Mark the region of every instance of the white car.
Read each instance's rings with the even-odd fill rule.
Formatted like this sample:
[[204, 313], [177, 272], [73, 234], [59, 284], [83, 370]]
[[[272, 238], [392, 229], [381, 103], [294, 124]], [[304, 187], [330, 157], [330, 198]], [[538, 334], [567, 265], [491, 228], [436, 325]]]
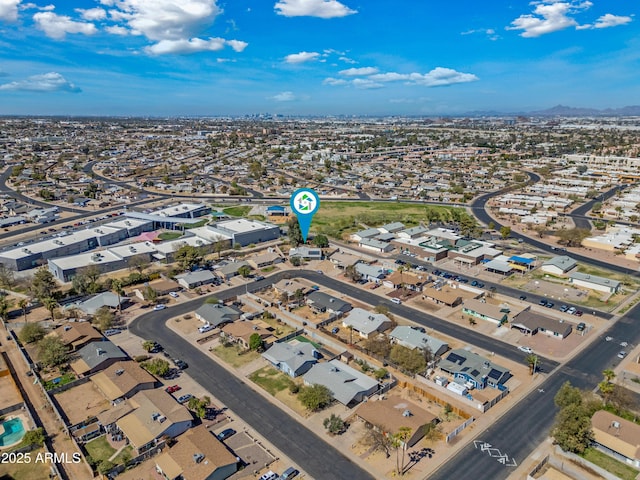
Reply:
[[207, 323], [207, 324], [198, 328], [199, 333], [205, 333], [210, 331], [214, 329], [215, 327], [212, 325]]
[[170, 292], [169, 291], [169, 296], [171, 296], [173, 298], [178, 298], [179, 296], [180, 295], [176, 292], [172, 292], [174, 291]]
[[523, 352], [530, 354], [534, 353], [533, 352], [533, 351], [530, 347], [526, 346], [519, 346], [518, 349]]
[[155, 311], [163, 310], [163, 309], [167, 308], [166, 305], [162, 304], [158, 304], [154, 306], [153, 309]]

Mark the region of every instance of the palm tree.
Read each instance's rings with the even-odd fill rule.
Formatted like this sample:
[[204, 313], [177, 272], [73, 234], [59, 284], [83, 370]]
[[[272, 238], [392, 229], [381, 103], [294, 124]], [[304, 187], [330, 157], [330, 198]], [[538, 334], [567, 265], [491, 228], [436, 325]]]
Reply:
[[116, 293], [118, 299], [118, 303], [117, 308], [120, 313], [121, 310], [121, 297], [124, 293], [123, 289], [122, 288], [122, 281], [118, 279], [114, 279], [111, 283], [111, 290], [115, 293]]
[[[405, 454], [407, 446], [407, 442], [411, 435], [412, 429], [409, 427], [400, 427], [397, 433], [392, 436], [392, 445], [396, 450], [396, 455], [397, 471], [400, 476], [403, 476], [405, 468], [404, 462]], [[402, 453], [401, 460], [399, 455], [401, 449]]]
[[614, 371], [610, 369], [607, 369], [602, 372], [602, 373], [604, 377], [605, 381], [610, 383], [616, 376], [615, 372]]
[[533, 354], [533, 353], [526, 356], [525, 361], [529, 367], [530, 373], [530, 375], [534, 375], [538, 359], [537, 355]]
[[54, 298], [50, 297], [46, 297], [42, 299], [42, 303], [45, 308], [50, 312], [51, 318], [53, 321], [54, 319], [54, 313], [55, 309], [60, 305], [58, 303]]
[[24, 321], [26, 324], [27, 320], [27, 308], [29, 304], [29, 300], [26, 298], [21, 298], [18, 302], [19, 307], [22, 311], [24, 317]]

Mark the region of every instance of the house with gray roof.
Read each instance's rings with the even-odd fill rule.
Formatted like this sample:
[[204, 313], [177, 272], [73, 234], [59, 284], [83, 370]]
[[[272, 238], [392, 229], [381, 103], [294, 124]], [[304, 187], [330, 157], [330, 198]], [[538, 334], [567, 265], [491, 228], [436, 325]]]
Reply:
[[103, 292], [76, 304], [77, 308], [89, 315], [94, 315], [103, 307], [107, 307], [111, 309], [117, 309], [119, 305], [121, 307], [129, 302], [129, 298], [121, 295], [119, 296], [112, 292]]
[[271, 363], [274, 367], [292, 377], [296, 377], [307, 372], [317, 361], [319, 354], [311, 343], [295, 341], [290, 343], [285, 342], [275, 343], [266, 351], [261, 356]]
[[323, 256], [322, 249], [318, 248], [312, 248], [304, 246], [298, 246], [300, 247], [289, 249], [289, 258], [298, 257], [303, 259], [312, 260], [322, 260]]
[[175, 278], [179, 284], [185, 288], [190, 289], [195, 288], [202, 285], [211, 284], [216, 281], [216, 276], [209, 270], [198, 270], [200, 271], [189, 272], [177, 275]]
[[387, 242], [378, 240], [374, 238], [365, 238], [359, 241], [359, 247], [369, 250], [372, 250], [381, 253], [389, 252], [393, 250], [394, 246]]
[[398, 233], [398, 237], [407, 239], [410, 238], [417, 238], [425, 235], [429, 231], [427, 228], [420, 226], [416, 226], [411, 228], [403, 230]]
[[436, 357], [443, 355], [449, 348], [447, 343], [426, 334], [419, 327], [403, 326], [397, 326], [389, 335], [394, 343], [396, 343], [410, 349], [421, 349], [428, 348], [431, 353]]
[[222, 304], [211, 304], [205, 303], [195, 311], [195, 316], [201, 321], [217, 327], [227, 323], [230, 323], [238, 319], [242, 315], [242, 311], [235, 307]]
[[405, 229], [406, 228], [404, 224], [400, 222], [391, 222], [393, 223], [386, 224], [378, 228], [378, 230], [382, 233], [395, 233]]
[[305, 384], [310, 385], [316, 384], [323, 385], [329, 389], [336, 400], [346, 406], [354, 406], [373, 394], [378, 390], [379, 386], [378, 382], [374, 379], [360, 372], [337, 360], [332, 360], [328, 362], [315, 364], [303, 377]]
[[241, 267], [246, 266], [251, 268], [249, 264], [245, 261], [239, 261], [235, 262], [230, 262], [226, 264], [221, 266], [216, 270], [216, 274], [220, 277], [226, 281], [235, 276], [238, 275], [238, 271]]
[[383, 279], [386, 275], [385, 270], [377, 266], [373, 266], [361, 263], [355, 265], [356, 272], [360, 274], [364, 278], [368, 280], [373, 280], [375, 281]]
[[544, 262], [540, 268], [543, 271], [550, 274], [558, 276], [566, 274], [577, 266], [577, 262], [573, 259], [568, 256], [565, 255], [561, 256], [556, 256]]
[[544, 315], [529, 309], [520, 313], [511, 321], [511, 328], [515, 328], [527, 335], [534, 335], [539, 332], [555, 338], [562, 339], [566, 338], [572, 331], [572, 324], [563, 320], [554, 318]]
[[616, 293], [620, 290], [621, 284], [619, 281], [593, 275], [576, 272], [569, 275], [569, 282], [575, 285], [607, 293]]
[[354, 241], [359, 242], [366, 238], [373, 238], [377, 236], [381, 233], [378, 229], [374, 228], [371, 228], [363, 230], [353, 233], [350, 238]]
[[307, 304], [314, 310], [320, 312], [327, 312], [337, 314], [346, 313], [352, 309], [352, 305], [348, 302], [333, 296], [320, 291], [314, 291], [307, 296]]
[[110, 341], [105, 339], [104, 341], [92, 342], [77, 351], [78, 358], [74, 361], [70, 363], [70, 366], [75, 373], [79, 375], [89, 375], [107, 368], [118, 361], [127, 360], [128, 356], [117, 346]]
[[392, 322], [386, 315], [367, 311], [361, 308], [354, 308], [351, 312], [342, 322], [343, 327], [347, 328], [351, 327], [355, 332], [356, 330], [361, 338], [369, 338], [370, 335], [382, 332], [390, 328]]
[[504, 383], [511, 377], [509, 370], [475, 353], [462, 349], [453, 349], [439, 362], [439, 368], [443, 371], [452, 375], [454, 379], [464, 383], [468, 382], [478, 389], [483, 389], [489, 386], [494, 388], [505, 389]]

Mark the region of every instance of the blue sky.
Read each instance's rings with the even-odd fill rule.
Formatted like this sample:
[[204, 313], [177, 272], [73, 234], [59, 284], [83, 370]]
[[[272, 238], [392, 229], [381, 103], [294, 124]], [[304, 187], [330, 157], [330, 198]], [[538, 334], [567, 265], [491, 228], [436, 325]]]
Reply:
[[0, 0], [0, 114], [154, 115], [239, 115], [256, 113], [378, 115], [422, 115], [453, 114], [479, 110], [518, 111], [547, 108], [557, 104], [601, 108], [640, 104], [640, 31], [636, 14], [640, 4], [626, 0], [453, 1], [413, 0]]

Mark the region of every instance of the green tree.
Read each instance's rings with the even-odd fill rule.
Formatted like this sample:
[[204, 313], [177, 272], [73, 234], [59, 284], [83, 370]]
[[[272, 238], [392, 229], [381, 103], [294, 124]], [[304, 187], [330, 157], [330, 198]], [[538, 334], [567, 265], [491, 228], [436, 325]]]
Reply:
[[566, 245], [567, 247], [576, 246], [580, 246], [582, 241], [590, 235], [590, 229], [574, 228], [575, 229], [564, 230], [560, 230], [554, 233], [560, 238], [558, 243]]
[[124, 291], [122, 285], [122, 281], [119, 279], [113, 279], [111, 282], [110, 290], [114, 292], [117, 295], [118, 305], [117, 307], [118, 311], [121, 311], [121, 298], [124, 294]]
[[155, 348], [156, 344], [156, 342], [154, 341], [147, 340], [143, 342], [142, 347], [146, 352], [149, 352]]
[[31, 282], [30, 289], [32, 296], [42, 302], [44, 298], [55, 296], [57, 289], [57, 284], [51, 272], [45, 267], [41, 267], [35, 272]]
[[563, 450], [573, 453], [582, 454], [590, 444], [593, 438], [593, 433], [591, 427], [591, 421], [589, 413], [585, 407], [581, 404], [571, 404], [564, 407], [558, 412], [552, 434], [555, 444], [559, 445]]
[[614, 392], [615, 386], [612, 382], [616, 375], [613, 370], [607, 369], [602, 372], [604, 379], [598, 384], [598, 388], [603, 397], [604, 405], [608, 405], [611, 394]]
[[290, 258], [290, 263], [294, 266], [296, 267], [302, 265], [302, 261], [301, 257], [297, 256], [295, 256]]
[[400, 476], [403, 476], [405, 472], [405, 455], [407, 447], [407, 442], [411, 436], [412, 428], [403, 426], [399, 428], [398, 432], [391, 436], [391, 443], [392, 447], [396, 449], [396, 455], [397, 471]]
[[54, 314], [59, 305], [55, 298], [51, 297], [46, 297], [41, 299], [42, 303], [46, 310], [48, 310], [50, 314], [52, 320], [54, 320]]
[[13, 307], [13, 300], [10, 299], [5, 295], [0, 294], [0, 318], [4, 321], [6, 321], [9, 310]]
[[361, 275], [357, 270], [355, 266], [356, 265], [348, 265], [345, 269], [344, 273], [345, 277], [353, 282], [356, 282], [360, 280], [361, 276]]
[[329, 242], [328, 238], [324, 235], [322, 234], [318, 234], [313, 238], [313, 242], [316, 247], [321, 248], [325, 248], [329, 247]]
[[144, 299], [151, 302], [155, 302], [156, 301], [158, 297], [158, 293], [157, 292], [154, 288], [149, 285], [147, 285], [143, 290], [143, 295]]
[[36, 323], [27, 323], [21, 330], [19, 336], [20, 340], [24, 343], [30, 343], [37, 342], [42, 339], [46, 335], [46, 331], [40, 324]]
[[148, 361], [142, 362], [141, 365], [144, 368], [150, 373], [156, 376], [161, 377], [165, 375], [169, 372], [170, 368], [169, 362], [161, 358], [155, 358]]
[[345, 429], [345, 423], [340, 416], [331, 413], [330, 417], [324, 418], [323, 425], [327, 430], [330, 434], [335, 435], [342, 433]]
[[55, 336], [46, 336], [38, 342], [38, 359], [41, 364], [47, 367], [52, 367], [60, 365], [66, 362], [68, 358], [68, 351], [67, 346], [63, 343], [61, 339]]
[[207, 408], [211, 403], [211, 399], [207, 396], [205, 396], [201, 399], [196, 398], [198, 397], [193, 397], [189, 399], [187, 406], [189, 409], [195, 412], [198, 418], [204, 418], [206, 414]]
[[383, 379], [388, 376], [388, 371], [384, 368], [379, 368], [381, 369], [376, 369], [374, 373], [374, 377], [379, 381]]
[[299, 392], [298, 397], [301, 403], [310, 411], [317, 411], [322, 409], [330, 404], [332, 400], [332, 396], [330, 391], [325, 385], [314, 384], [314, 385], [302, 387]]
[[33, 445], [39, 447], [43, 447], [45, 440], [45, 433], [44, 428], [40, 427], [33, 430], [30, 430], [25, 433], [21, 442], [25, 445]]
[[561, 387], [556, 394], [554, 398], [554, 402], [559, 408], [563, 408], [569, 405], [582, 403], [582, 396], [581, 391], [577, 388], [572, 386], [570, 382], [566, 381]]
[[506, 239], [510, 236], [511, 232], [511, 228], [507, 226], [503, 226], [500, 228], [500, 232], [502, 239]]
[[400, 345], [395, 345], [391, 348], [390, 355], [390, 360], [399, 366], [404, 371], [414, 374], [422, 372], [426, 369], [426, 362], [424, 356], [419, 350], [410, 349]]
[[535, 373], [535, 369], [538, 362], [538, 359], [537, 355], [533, 354], [529, 354], [525, 359], [525, 361], [529, 367], [530, 375], [532, 375]]
[[262, 349], [263, 343], [262, 337], [258, 333], [254, 333], [250, 336], [249, 341], [249, 346], [250, 350], [258, 351]]
[[95, 313], [93, 317], [92, 322], [100, 331], [104, 331], [111, 328], [115, 319], [115, 314], [108, 308], [110, 307], [103, 306]]
[[0, 287], [7, 289], [11, 289], [15, 283], [15, 279], [14, 272], [5, 265], [0, 263]]
[[290, 243], [294, 248], [303, 243], [302, 235], [297, 217], [298, 216], [294, 216], [287, 222], [288, 230], [288, 235]]
[[98, 472], [103, 475], [105, 475], [112, 470], [115, 466], [115, 464], [109, 460], [104, 460], [99, 463], [99, 464], [97, 468]]
[[200, 248], [185, 244], [178, 248], [175, 252], [174, 258], [178, 262], [180, 267], [184, 270], [190, 270], [194, 267], [201, 265], [203, 261], [203, 256]]
[[248, 265], [244, 265], [238, 268], [238, 274], [245, 278], [249, 277], [251, 274], [251, 267], [248, 266]]

